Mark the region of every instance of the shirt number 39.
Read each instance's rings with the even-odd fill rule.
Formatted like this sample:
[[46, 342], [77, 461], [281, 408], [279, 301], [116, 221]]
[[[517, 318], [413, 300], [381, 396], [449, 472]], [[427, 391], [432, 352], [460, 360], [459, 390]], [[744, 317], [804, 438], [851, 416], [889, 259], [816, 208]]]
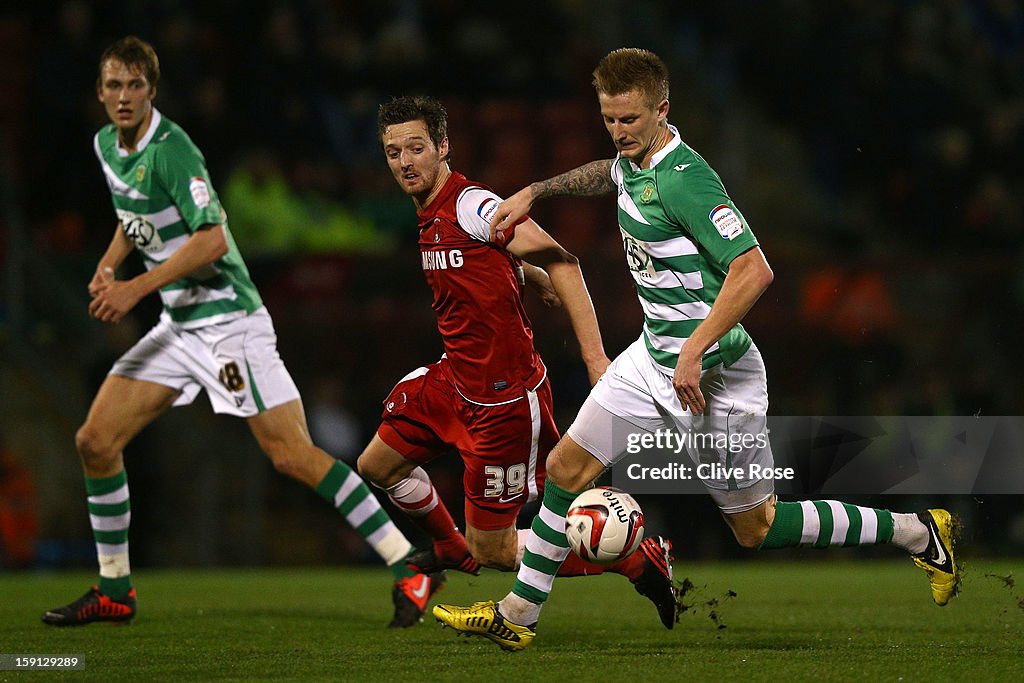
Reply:
[[505, 467], [490, 465], [484, 467], [484, 473], [486, 477], [486, 488], [483, 495], [487, 497], [509, 500], [518, 496], [523, 492], [526, 486], [526, 464], [519, 463]]

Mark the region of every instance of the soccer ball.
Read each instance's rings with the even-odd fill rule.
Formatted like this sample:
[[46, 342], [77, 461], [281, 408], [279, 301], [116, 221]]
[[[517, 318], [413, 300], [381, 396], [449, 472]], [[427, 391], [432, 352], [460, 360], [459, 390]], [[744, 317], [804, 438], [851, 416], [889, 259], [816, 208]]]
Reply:
[[644, 516], [640, 507], [629, 494], [611, 487], [597, 487], [581, 493], [572, 503], [566, 517], [566, 536], [571, 549], [584, 560], [598, 564], [609, 565], [627, 557], [638, 548], [644, 537]]

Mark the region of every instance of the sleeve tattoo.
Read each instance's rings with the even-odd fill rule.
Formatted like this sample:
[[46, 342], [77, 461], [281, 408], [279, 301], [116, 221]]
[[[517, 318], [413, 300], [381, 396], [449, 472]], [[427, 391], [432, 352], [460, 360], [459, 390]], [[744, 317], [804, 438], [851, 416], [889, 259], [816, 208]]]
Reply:
[[616, 189], [610, 175], [613, 159], [605, 159], [592, 162], [552, 178], [531, 184], [531, 189], [535, 199], [558, 196], [567, 196], [586, 197], [607, 194]]

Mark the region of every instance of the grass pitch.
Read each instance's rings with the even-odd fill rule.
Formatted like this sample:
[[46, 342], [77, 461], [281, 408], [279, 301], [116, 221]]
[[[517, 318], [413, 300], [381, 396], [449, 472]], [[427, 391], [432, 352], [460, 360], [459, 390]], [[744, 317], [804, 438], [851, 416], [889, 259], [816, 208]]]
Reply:
[[[52, 678], [75, 680], [175, 680], [453, 681], [652, 680], [928, 680], [1016, 680], [1024, 671], [1024, 586], [1010, 585], [1019, 560], [971, 561], [962, 594], [944, 609], [932, 605], [924, 575], [907, 561], [833, 561], [833, 556], [801, 562], [748, 561], [724, 564], [677, 564], [677, 578], [688, 577], [696, 586], [684, 599], [690, 606], [672, 632], [662, 628], [651, 605], [620, 576], [559, 580], [542, 618], [537, 641], [524, 653], [506, 653], [480, 638], [458, 638], [429, 619], [411, 630], [389, 631], [383, 627], [390, 618], [390, 575], [384, 570], [346, 568], [230, 571], [136, 571], [140, 616], [127, 628], [101, 624], [72, 629], [47, 628], [38, 620], [43, 610], [77, 598], [94, 580], [92, 573], [41, 575], [22, 573], [0, 574], [0, 654], [83, 654], [85, 671], [23, 673], [0, 670], [0, 681]], [[503, 596], [511, 584], [511, 576], [486, 571], [483, 578], [454, 574], [437, 598], [458, 604]]]

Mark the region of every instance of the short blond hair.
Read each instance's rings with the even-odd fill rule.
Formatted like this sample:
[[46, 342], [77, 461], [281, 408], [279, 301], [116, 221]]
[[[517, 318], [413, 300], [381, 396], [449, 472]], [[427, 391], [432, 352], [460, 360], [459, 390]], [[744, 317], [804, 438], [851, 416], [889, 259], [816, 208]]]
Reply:
[[640, 48], [620, 48], [611, 52], [600, 61], [593, 73], [593, 84], [598, 93], [614, 96], [636, 91], [643, 95], [648, 104], [655, 107], [669, 97], [669, 80], [668, 69], [662, 60], [654, 53]]

